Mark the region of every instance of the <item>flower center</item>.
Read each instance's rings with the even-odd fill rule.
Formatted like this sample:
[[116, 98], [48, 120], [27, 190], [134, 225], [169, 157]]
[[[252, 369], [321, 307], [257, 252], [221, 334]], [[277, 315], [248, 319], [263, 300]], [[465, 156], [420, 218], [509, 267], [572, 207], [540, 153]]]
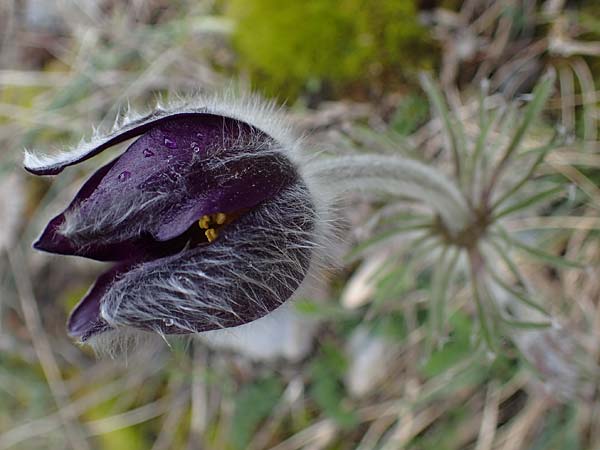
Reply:
[[205, 230], [204, 233], [209, 243], [213, 242], [218, 236], [218, 231], [222, 226], [228, 224], [234, 219], [233, 215], [228, 217], [225, 213], [220, 212], [215, 214], [205, 215], [200, 218], [198, 222], [199, 229]]

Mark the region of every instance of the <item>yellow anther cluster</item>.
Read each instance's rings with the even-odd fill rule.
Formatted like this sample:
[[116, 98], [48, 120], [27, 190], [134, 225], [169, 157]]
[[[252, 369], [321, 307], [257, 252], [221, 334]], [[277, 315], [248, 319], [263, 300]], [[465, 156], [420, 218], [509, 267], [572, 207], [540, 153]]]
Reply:
[[205, 231], [205, 235], [207, 238], [209, 242], [213, 242], [218, 236], [218, 232], [214, 228], [210, 228]]
[[209, 242], [213, 242], [218, 236], [218, 232], [215, 226], [219, 226], [225, 224], [227, 218], [226, 214], [220, 212], [215, 214], [205, 215], [200, 218], [198, 222], [199, 227], [204, 230], [205, 235]]
[[206, 215], [203, 215], [199, 220], [199, 227], [202, 229], [207, 229], [210, 227], [210, 223], [211, 221], [210, 216]]
[[214, 215], [214, 221], [219, 225], [220, 225], [224, 224], [227, 218], [226, 214], [222, 213], [218, 213]]

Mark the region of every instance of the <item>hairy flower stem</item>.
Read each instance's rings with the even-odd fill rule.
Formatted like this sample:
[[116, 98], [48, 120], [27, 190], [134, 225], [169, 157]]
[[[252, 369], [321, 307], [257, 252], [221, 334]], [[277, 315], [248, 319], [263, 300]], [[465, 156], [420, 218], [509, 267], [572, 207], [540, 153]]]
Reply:
[[395, 156], [371, 155], [359, 155], [346, 157], [337, 157], [316, 163], [315, 171], [320, 176], [332, 180], [332, 185], [342, 193], [346, 193], [350, 191], [369, 191], [419, 200], [427, 205], [431, 205], [441, 218], [445, 228], [451, 236], [459, 234], [472, 222], [473, 216], [463, 196], [456, 185], [443, 174], [437, 170], [418, 161]]

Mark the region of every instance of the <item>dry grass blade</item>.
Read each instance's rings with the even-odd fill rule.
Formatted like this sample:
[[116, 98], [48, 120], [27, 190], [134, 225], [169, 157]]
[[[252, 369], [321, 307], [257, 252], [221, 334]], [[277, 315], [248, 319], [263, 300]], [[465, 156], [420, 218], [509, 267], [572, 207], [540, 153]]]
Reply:
[[[119, 379], [116, 380], [92, 391], [88, 394], [73, 401], [64, 408], [57, 412], [40, 419], [34, 420], [7, 431], [0, 435], [0, 449], [7, 449], [27, 440], [45, 435], [60, 428], [61, 426], [61, 418], [64, 417], [74, 422], [78, 421], [78, 417], [99, 404], [113, 398], [127, 390], [131, 389], [128, 383], [124, 383]], [[140, 377], [136, 383], [132, 383], [134, 386], [145, 377]]]
[[498, 438], [496, 442], [496, 447], [500, 450], [511, 450], [523, 448], [528, 436], [534, 431], [537, 425], [542, 421], [547, 413], [549, 408], [552, 404], [552, 400], [548, 397], [538, 397], [532, 399], [524, 410], [520, 413], [518, 418], [498, 433]]
[[192, 448], [197, 443], [202, 441], [202, 436], [206, 428], [209, 414], [208, 412], [207, 389], [205, 381], [205, 373], [208, 363], [207, 349], [202, 348], [198, 341], [193, 344], [193, 375], [191, 389], [191, 410], [190, 427], [188, 441], [189, 448]]
[[269, 449], [272, 450], [295, 450], [303, 448], [312, 448], [311, 446], [329, 442], [327, 441], [336, 433], [337, 428], [334, 422], [330, 419], [324, 419], [309, 426], [277, 445]]
[[172, 408], [181, 408], [187, 401], [189, 394], [188, 390], [184, 389], [172, 396], [166, 396], [153, 402], [120, 414], [109, 416], [95, 421], [87, 422], [86, 425], [89, 430], [89, 436], [99, 435], [109, 433], [141, 423], [160, 416]]
[[513, 219], [505, 222], [506, 229], [513, 231], [517, 231], [537, 229], [566, 229], [589, 230], [600, 230], [600, 218], [596, 217], [584, 216], [579, 217], [573, 216], [555, 216], [551, 217], [536, 217]]
[[475, 450], [491, 450], [492, 448], [498, 421], [498, 412], [501, 392], [498, 384], [493, 382], [488, 385], [485, 405], [484, 408], [479, 433]]
[[63, 412], [70, 401], [66, 387], [62, 378], [59, 366], [55, 358], [47, 336], [43, 328], [30, 280], [27, 274], [28, 267], [20, 248], [16, 246], [7, 252], [19, 296], [26, 325], [31, 337], [34, 348], [59, 411], [59, 415], [66, 432], [69, 444], [74, 450], [85, 450], [90, 448], [79, 425]]
[[[581, 87], [582, 94], [587, 101], [583, 106], [584, 136], [584, 141], [595, 142], [598, 136], [598, 119], [597, 115], [598, 107], [598, 102], [593, 75], [587, 63], [581, 58], [577, 58], [570, 63]], [[598, 51], [597, 56], [600, 56], [600, 43], [598, 43]]]
[[588, 195], [592, 205], [596, 208], [600, 208], [600, 188], [582, 172], [573, 166], [562, 162], [559, 157], [554, 159], [550, 159], [547, 163], [552, 169], [568, 178], [580, 188], [584, 193]]

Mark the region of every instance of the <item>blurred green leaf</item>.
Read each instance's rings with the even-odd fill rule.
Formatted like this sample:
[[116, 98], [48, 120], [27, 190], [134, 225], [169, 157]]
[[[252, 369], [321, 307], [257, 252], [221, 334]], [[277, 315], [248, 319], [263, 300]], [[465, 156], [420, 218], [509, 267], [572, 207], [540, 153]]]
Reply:
[[234, 449], [245, 449], [259, 424], [270, 415], [273, 408], [277, 403], [281, 397], [283, 390], [283, 386], [279, 378], [271, 377], [257, 380], [253, 383], [244, 386], [237, 395], [234, 414], [231, 423], [231, 434], [230, 441]]
[[425, 122], [429, 114], [429, 104], [427, 99], [415, 93], [411, 93], [402, 99], [395, 111], [390, 123], [391, 128], [396, 132], [402, 136], [407, 136], [414, 132], [419, 126]]
[[371, 330], [374, 335], [378, 335], [395, 339], [396, 340], [401, 341], [407, 337], [408, 332], [408, 328], [406, 323], [406, 319], [403, 313], [396, 311], [392, 311], [376, 318], [371, 324]]
[[312, 317], [325, 319], [330, 318], [340, 318], [354, 315], [353, 312], [346, 309], [333, 302], [318, 302], [308, 299], [297, 299], [293, 304], [296, 310], [301, 314]]
[[338, 349], [331, 345], [327, 344], [323, 346], [319, 355], [312, 363], [310, 367], [310, 371], [312, 383], [309, 392], [310, 396], [323, 411], [328, 416], [335, 420], [340, 426], [348, 428], [354, 426], [357, 421], [357, 417], [348, 405], [344, 405], [345, 391], [342, 381], [347, 366], [347, 362], [344, 356]]
[[433, 268], [432, 279], [430, 289], [429, 335], [428, 338], [428, 346], [430, 350], [443, 338], [445, 325], [446, 308], [451, 293], [450, 289], [452, 278], [456, 270], [456, 263], [461, 253], [455, 249], [450, 249], [446, 247], [442, 252]]
[[548, 189], [543, 190], [523, 199], [511, 204], [504, 209], [498, 212], [495, 216], [496, 220], [502, 217], [513, 213], [520, 210], [530, 207], [555, 195], [565, 190], [565, 185], [559, 185]]
[[466, 358], [472, 355], [471, 336], [473, 332], [472, 325], [472, 319], [463, 313], [457, 312], [448, 319], [452, 330], [447, 342], [441, 348], [434, 350], [425, 365], [422, 367], [421, 372], [428, 377], [434, 377], [440, 375], [458, 364]]
[[349, 260], [352, 260], [364, 254], [366, 250], [368, 250], [374, 246], [379, 245], [389, 239], [395, 238], [404, 233], [430, 229], [433, 225], [429, 222], [417, 222], [415, 223], [409, 223], [405, 225], [395, 227], [380, 233], [373, 237], [362, 242], [354, 247], [350, 253], [345, 257]]
[[562, 268], [577, 268], [582, 269], [586, 267], [586, 264], [577, 261], [573, 261], [560, 256], [554, 255], [544, 250], [525, 244], [518, 239], [506, 234], [497, 235], [507, 241], [507, 243], [522, 251], [555, 267]]
[[454, 170], [455, 174], [459, 181], [464, 177], [462, 165], [466, 158], [464, 142], [465, 142], [465, 132], [462, 124], [451, 112], [442, 93], [440, 88], [428, 74], [421, 74], [421, 83], [437, 115], [442, 122], [444, 133], [449, 144], [453, 159]]

